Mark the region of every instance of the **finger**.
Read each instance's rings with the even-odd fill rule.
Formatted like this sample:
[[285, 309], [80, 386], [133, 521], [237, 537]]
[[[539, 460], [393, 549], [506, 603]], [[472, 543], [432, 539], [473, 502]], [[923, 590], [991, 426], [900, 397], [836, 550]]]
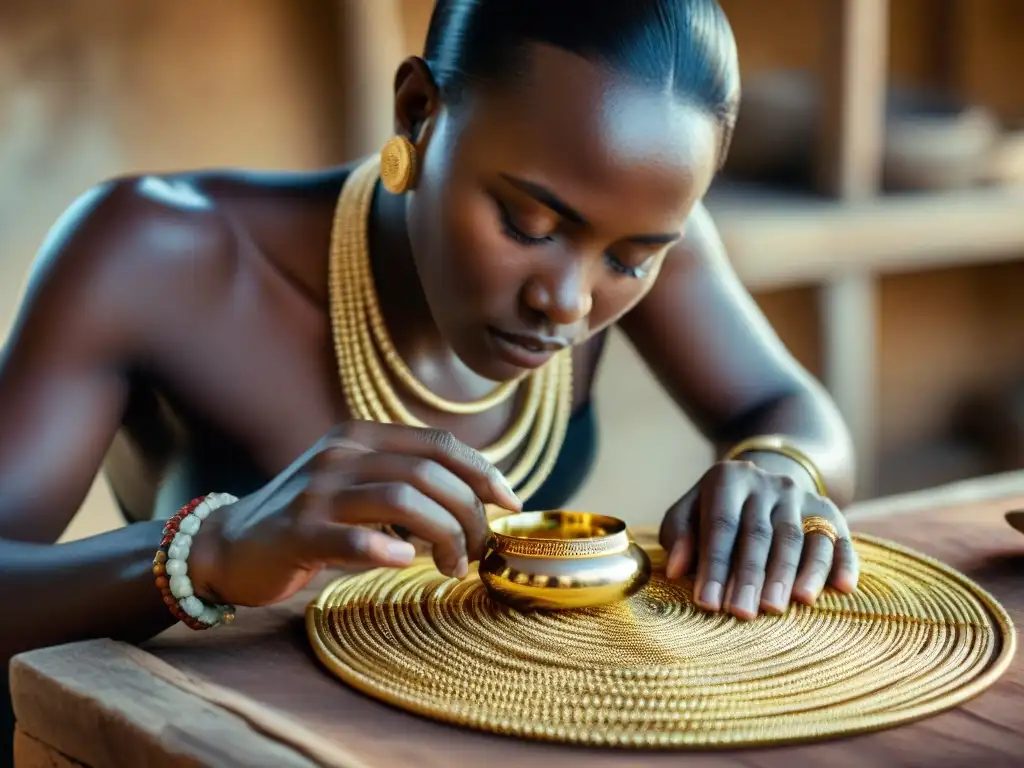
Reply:
[[813, 513], [823, 517], [831, 522], [836, 529], [837, 537], [834, 547], [833, 561], [830, 576], [828, 580], [835, 588], [847, 593], [855, 590], [859, 580], [859, 560], [853, 546], [851, 533], [845, 517], [832, 501], [828, 499], [818, 499], [814, 501], [818, 510]]
[[441, 464], [432, 460], [406, 454], [375, 452], [356, 457], [345, 464], [345, 472], [350, 474], [353, 485], [358, 485], [399, 482], [411, 485], [430, 498], [456, 518], [462, 528], [465, 537], [467, 553], [471, 561], [482, 556], [489, 529], [487, 517], [483, 503], [469, 485]]
[[500, 471], [480, 453], [460, 441], [450, 433], [440, 430], [415, 428], [402, 425], [363, 421], [350, 421], [340, 426], [332, 435], [333, 444], [344, 447], [349, 444], [378, 451], [410, 454], [438, 462], [458, 476], [471, 487], [482, 501], [518, 511], [522, 509], [522, 504]]
[[709, 472], [702, 484], [699, 530], [700, 548], [695, 592], [697, 604], [709, 612], [721, 610], [723, 588], [730, 571], [733, 551], [738, 533], [740, 513], [748, 492], [746, 481], [734, 476], [735, 470], [722, 466], [716, 471]]
[[457, 519], [435, 501], [413, 486], [403, 483], [379, 483], [351, 487], [334, 496], [335, 521], [347, 524], [383, 524], [399, 525], [432, 545], [433, 557], [438, 569], [444, 574], [462, 579], [468, 572], [468, 557], [464, 532]]
[[663, 519], [659, 535], [659, 541], [668, 554], [665, 575], [668, 580], [675, 581], [680, 579], [692, 569], [697, 538], [695, 529], [699, 507], [699, 483], [670, 508]]
[[[793, 597], [804, 604], [813, 605], [823, 589], [832, 570], [834, 557], [834, 545], [826, 535], [813, 533], [805, 533], [803, 559], [793, 589]], [[802, 517], [821, 516], [838, 528], [838, 513], [834, 512], [831, 504], [818, 503], [808, 500], [801, 512]]]
[[773, 538], [771, 551], [766, 572], [766, 584], [762, 593], [761, 606], [766, 612], [780, 614], [786, 611], [790, 603], [794, 582], [800, 565], [805, 539], [801, 522], [800, 508], [794, 498], [786, 497], [778, 503], [772, 513]]
[[752, 495], [744, 502], [732, 571], [734, 591], [725, 604], [728, 611], [738, 618], [748, 620], [758, 617], [761, 595], [765, 579], [765, 570], [771, 548], [773, 537], [771, 514], [774, 499], [760, 495]]
[[805, 536], [804, 559], [793, 588], [792, 595], [794, 599], [807, 605], [813, 605], [816, 601], [824, 587], [831, 570], [834, 549], [830, 540], [822, 534], [811, 534]]
[[299, 543], [301, 558], [315, 564], [349, 568], [404, 567], [412, 563], [416, 553], [412, 544], [395, 539], [385, 534], [358, 526], [324, 523], [308, 526]]
[[850, 593], [856, 590], [859, 582], [859, 561], [850, 536], [847, 532], [846, 536], [841, 533], [835, 545], [834, 559], [832, 573], [829, 581], [837, 589], [845, 593]]

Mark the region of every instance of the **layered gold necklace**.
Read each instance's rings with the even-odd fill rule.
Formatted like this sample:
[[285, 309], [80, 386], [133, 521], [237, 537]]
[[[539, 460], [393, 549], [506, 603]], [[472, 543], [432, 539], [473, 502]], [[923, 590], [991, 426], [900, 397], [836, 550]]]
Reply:
[[[391, 340], [381, 312], [371, 269], [368, 230], [370, 209], [380, 170], [380, 157], [374, 156], [354, 171], [345, 184], [338, 199], [332, 232], [329, 268], [330, 309], [336, 355], [341, 382], [351, 418], [419, 427], [428, 426], [409, 411], [392, 385], [388, 373], [411, 395], [434, 410], [456, 414], [479, 414], [508, 400], [519, 390], [519, 381], [501, 384], [485, 397], [468, 403], [446, 400], [424, 386], [400, 358]], [[550, 475], [564, 441], [572, 403], [572, 350], [557, 353], [549, 363], [527, 376], [522, 408], [507, 430], [497, 441], [480, 452], [495, 465], [522, 450], [505, 476], [522, 501], [529, 499]]]

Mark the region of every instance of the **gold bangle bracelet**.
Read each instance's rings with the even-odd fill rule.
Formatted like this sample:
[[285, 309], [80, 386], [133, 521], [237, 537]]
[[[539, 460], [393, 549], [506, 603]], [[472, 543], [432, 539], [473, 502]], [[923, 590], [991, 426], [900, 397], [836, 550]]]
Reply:
[[734, 446], [722, 457], [721, 461], [732, 461], [747, 453], [762, 452], [779, 454], [791, 459], [799, 464], [810, 475], [819, 495], [823, 497], [828, 497], [827, 488], [821, 472], [812, 460], [786, 437], [779, 435], [765, 435], [747, 438]]

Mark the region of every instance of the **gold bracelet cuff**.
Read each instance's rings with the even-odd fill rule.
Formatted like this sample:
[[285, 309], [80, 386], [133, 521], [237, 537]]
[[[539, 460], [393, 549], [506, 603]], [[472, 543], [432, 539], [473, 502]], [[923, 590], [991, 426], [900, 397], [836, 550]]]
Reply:
[[758, 452], [773, 453], [784, 456], [796, 462], [810, 475], [819, 495], [823, 497], [828, 497], [828, 490], [821, 472], [815, 463], [789, 439], [780, 435], [765, 435], [751, 437], [740, 442], [734, 446], [722, 457], [722, 461], [733, 461], [745, 454]]

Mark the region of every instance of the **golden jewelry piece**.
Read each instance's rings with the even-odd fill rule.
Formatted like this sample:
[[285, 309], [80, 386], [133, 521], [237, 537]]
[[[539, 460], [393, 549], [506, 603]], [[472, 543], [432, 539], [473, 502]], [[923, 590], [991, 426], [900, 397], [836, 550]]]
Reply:
[[721, 461], [732, 461], [736, 460], [745, 454], [759, 452], [774, 453], [785, 456], [796, 462], [811, 476], [818, 494], [823, 497], [828, 497], [828, 490], [822, 474], [814, 462], [787, 438], [780, 435], [765, 435], [752, 437], [742, 441], [733, 447], [722, 457]]
[[651, 564], [647, 554], [630, 539], [625, 523], [615, 518], [582, 512], [554, 511], [515, 514], [493, 521], [487, 547], [479, 566], [480, 579], [493, 598], [521, 609], [562, 609], [592, 607], [617, 602], [639, 591], [650, 578]]
[[832, 523], [823, 517], [817, 516], [811, 516], [802, 520], [802, 528], [805, 536], [816, 534], [822, 535], [829, 539], [834, 546], [838, 538], [838, 532]]
[[393, 137], [385, 144], [380, 153], [381, 171], [381, 181], [384, 187], [391, 193], [397, 195], [403, 194], [414, 186], [418, 170], [418, 156], [415, 146], [408, 138], [399, 135]]
[[493, 600], [475, 573], [462, 581], [444, 577], [425, 559], [404, 570], [379, 569], [334, 580], [306, 610], [307, 632], [320, 661], [345, 683], [384, 702], [446, 723], [525, 738], [593, 746], [657, 749], [777, 745], [873, 731], [933, 715], [971, 699], [996, 681], [1009, 666], [1016, 649], [1016, 631], [1005, 609], [972, 581], [935, 560], [873, 537], [853, 537], [862, 568], [857, 592], [846, 596], [827, 588], [813, 608], [793, 604], [786, 613], [745, 622], [725, 615], [706, 613], [694, 605], [690, 584], [668, 583], [662, 575], [666, 557], [652, 533], [638, 536], [656, 567], [648, 586], [630, 598], [607, 606], [567, 611], [517, 611]]
[[[428, 426], [408, 410], [393, 387], [392, 378], [427, 405], [438, 410], [456, 413], [479, 413], [499, 403], [516, 393], [517, 382], [501, 385], [487, 397], [474, 403], [453, 403], [438, 397], [421, 384], [402, 362], [391, 341], [377, 299], [371, 268], [368, 240], [368, 221], [374, 189], [381, 176], [381, 159], [373, 156], [354, 171], [339, 195], [332, 234], [329, 281], [333, 337], [343, 391], [352, 418], [420, 427]], [[497, 464], [519, 453], [505, 476], [521, 500], [527, 501], [551, 473], [563, 443], [572, 407], [572, 351], [567, 350], [557, 354], [547, 365], [528, 375], [521, 409], [504, 435], [480, 452], [491, 462]]]

